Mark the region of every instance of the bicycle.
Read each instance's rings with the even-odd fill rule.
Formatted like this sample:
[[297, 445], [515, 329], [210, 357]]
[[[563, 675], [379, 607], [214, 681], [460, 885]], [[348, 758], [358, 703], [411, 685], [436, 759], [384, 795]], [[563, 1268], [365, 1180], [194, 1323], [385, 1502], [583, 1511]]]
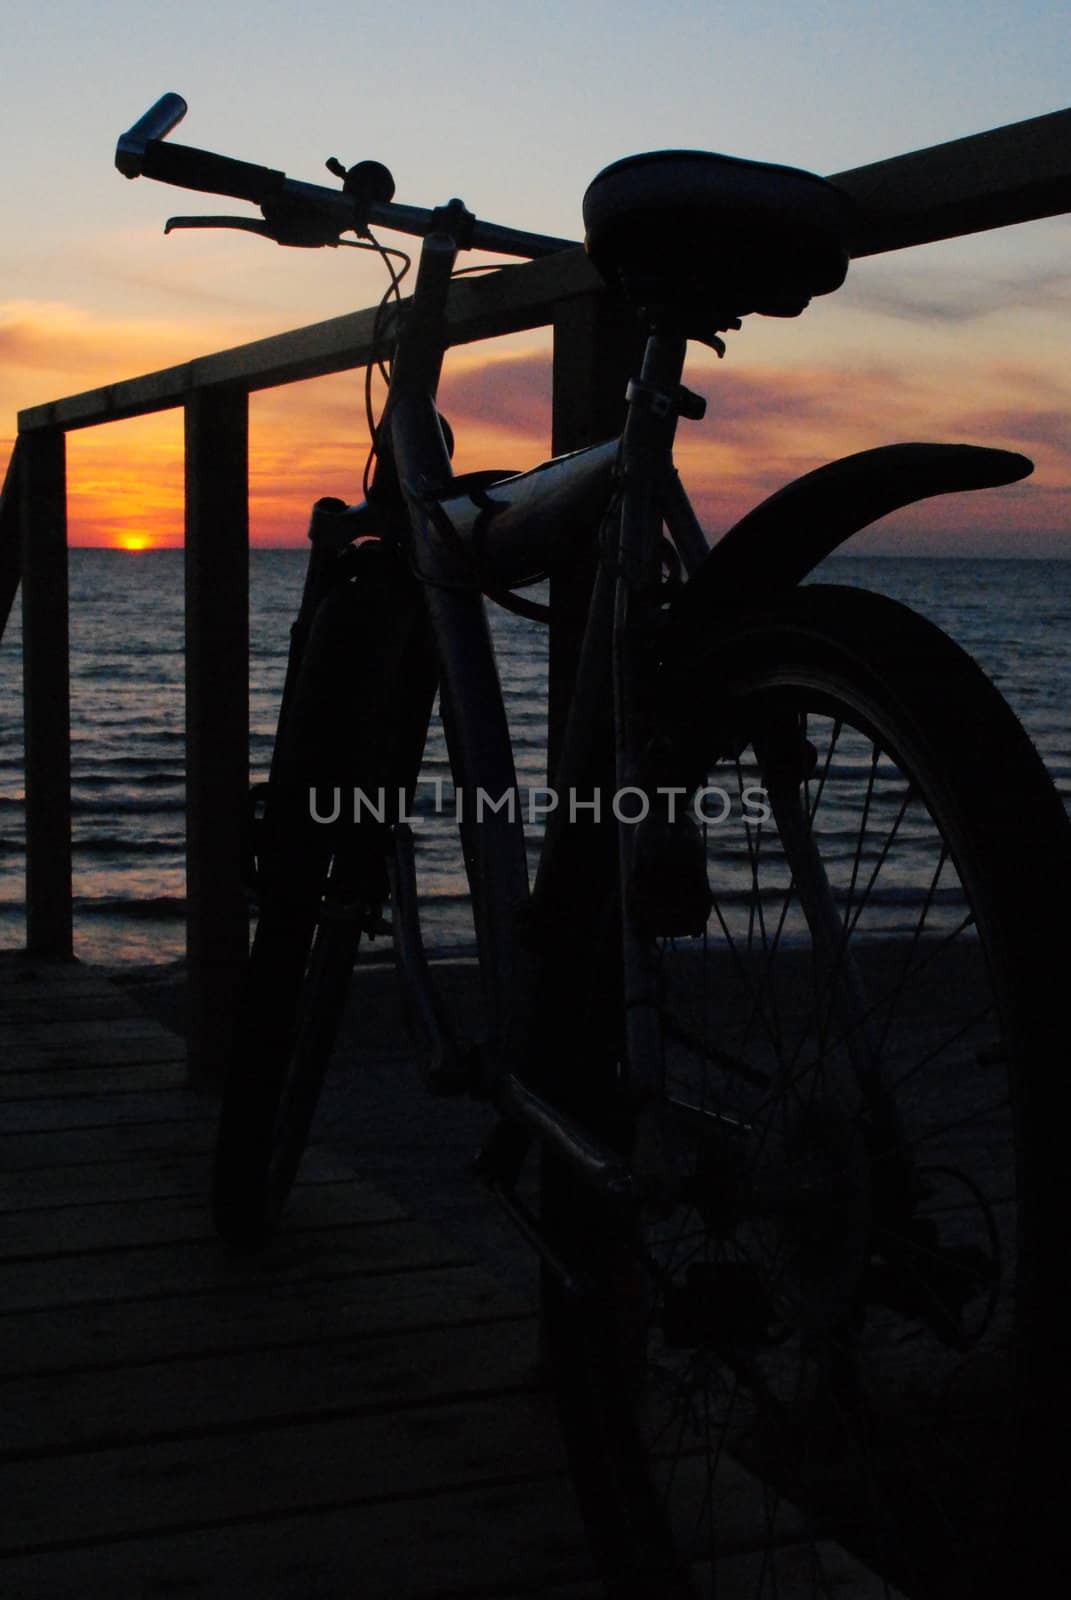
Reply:
[[[745, 314], [793, 316], [844, 281], [850, 204], [830, 183], [797, 170], [697, 152], [648, 153], [607, 167], [584, 196], [588, 251], [611, 288], [634, 304], [647, 336], [621, 437], [515, 475], [451, 473], [446, 424], [434, 404], [445, 344], [443, 308], [461, 247], [532, 258], [570, 243], [476, 221], [458, 200], [432, 211], [394, 204], [391, 174], [377, 163], [329, 164], [342, 189], [298, 183], [268, 169], [164, 142], [186, 105], [166, 95], [118, 143], [120, 171], [254, 202], [262, 218], [172, 218], [171, 226], [236, 226], [291, 245], [336, 245], [344, 232], [382, 253], [373, 224], [423, 237], [416, 288], [403, 310], [362, 503], [317, 502], [267, 793], [258, 795], [251, 852], [260, 912], [221, 1117], [212, 1196], [218, 1230], [233, 1247], [255, 1248], [277, 1225], [306, 1142], [361, 938], [389, 922], [429, 1088], [483, 1097], [498, 1115], [477, 1165], [539, 1254], [548, 1366], [594, 1558], [611, 1595], [902, 1593], [929, 1597], [989, 1593], [1037, 1551], [1050, 1510], [1034, 1449], [1063, 1377], [1045, 1330], [1064, 1288], [1059, 1129], [1044, 1085], [1069, 952], [1059, 910], [1071, 880], [1068, 822], [1040, 759], [992, 684], [954, 643], [921, 617], [882, 596], [801, 581], [853, 532], [893, 508], [940, 492], [1016, 481], [1032, 469], [1024, 456], [961, 445], [891, 445], [824, 466], [770, 497], [710, 549], [671, 464], [676, 423], [702, 410], [681, 380], [689, 338], [719, 350]], [[547, 617], [515, 592], [581, 552], [590, 560], [590, 601], [571, 704], [550, 784], [577, 803], [552, 811], [531, 887], [508, 730], [484, 613], [484, 596]], [[495, 802], [461, 819], [486, 1009], [483, 1037], [462, 1046], [439, 1004], [419, 928], [412, 835], [405, 820], [438, 687], [456, 791]], [[378, 809], [316, 822], [311, 794], [387, 796]], [[517, 1198], [518, 1174], [533, 1149], [543, 1166], [539, 1215]], [[669, 261], [666, 228], [687, 246]]]

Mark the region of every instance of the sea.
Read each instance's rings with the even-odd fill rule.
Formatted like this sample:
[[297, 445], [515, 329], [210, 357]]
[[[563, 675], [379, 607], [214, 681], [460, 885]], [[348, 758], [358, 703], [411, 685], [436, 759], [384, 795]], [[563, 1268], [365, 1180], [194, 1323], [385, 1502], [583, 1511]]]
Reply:
[[[183, 552], [76, 549], [70, 553], [75, 952], [86, 961], [121, 966], [179, 962], [184, 955]], [[1000, 689], [1028, 731], [1071, 809], [1071, 561], [864, 556], [831, 557], [815, 577], [875, 590], [904, 602], [936, 623], [970, 652]], [[452, 795], [441, 730], [435, 721], [417, 799], [417, 834], [425, 939], [433, 951], [456, 952], [472, 945], [472, 927], [452, 812]], [[284, 674], [289, 628], [301, 589], [304, 550], [258, 550], [251, 552], [251, 779], [265, 778]], [[24, 944], [24, 832], [20, 640], [17, 605], [0, 648], [0, 950]], [[540, 626], [490, 607], [499, 668], [511, 714], [521, 794], [545, 784], [546, 635]]]

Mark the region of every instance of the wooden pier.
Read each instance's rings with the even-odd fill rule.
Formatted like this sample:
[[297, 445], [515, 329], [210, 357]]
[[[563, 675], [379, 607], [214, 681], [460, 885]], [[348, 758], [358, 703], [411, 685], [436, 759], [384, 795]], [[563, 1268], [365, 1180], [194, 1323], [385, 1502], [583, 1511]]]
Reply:
[[[313, 1149], [281, 1240], [256, 1259], [229, 1259], [211, 1234], [205, 1196], [216, 1100], [205, 1084], [221, 1069], [225, 1028], [249, 936], [236, 836], [219, 819], [241, 816], [248, 777], [246, 430], [251, 391], [364, 365], [385, 352], [378, 316], [370, 309], [25, 411], [0, 498], [0, 633], [21, 580], [25, 655], [28, 957], [0, 956], [0, 1418], [0, 1593], [16, 1600], [117, 1596], [125, 1600], [464, 1600], [594, 1600], [598, 1596], [565, 1471], [551, 1400], [537, 1383], [534, 1299], [497, 1279], [477, 1252], [361, 1178], [325, 1145]], [[108, 976], [60, 959], [73, 949], [65, 442], [67, 431], [177, 406], [185, 407], [190, 1040], [147, 1018]], [[1071, 210], [1070, 109], [834, 176], [861, 208], [850, 252], [858, 257]], [[447, 314], [454, 344], [551, 324], [555, 332], [553, 449], [574, 449], [617, 431], [633, 328], [579, 251], [453, 285]], [[552, 604], [550, 695], [553, 728], [567, 698], [581, 606], [559, 585]], [[891, 1591], [843, 1552], [835, 1587], [859, 1600]], [[725, 1600], [754, 1591], [753, 1554], [743, 1553], [718, 1588]]]
[[185, 1042], [137, 1009], [124, 991], [92, 969], [6, 957], [0, 963], [3, 1122], [0, 1189], [0, 1593], [21, 1600], [98, 1596], [305, 1600], [544, 1596], [567, 1600], [597, 1597], [557, 1437], [552, 1401], [535, 1383], [536, 1327], [531, 1301], [502, 1286], [464, 1249], [361, 1180], [324, 1148], [312, 1155], [281, 1240], [256, 1259], [230, 1260], [212, 1235], [205, 1201], [215, 1097], [186, 1088]]

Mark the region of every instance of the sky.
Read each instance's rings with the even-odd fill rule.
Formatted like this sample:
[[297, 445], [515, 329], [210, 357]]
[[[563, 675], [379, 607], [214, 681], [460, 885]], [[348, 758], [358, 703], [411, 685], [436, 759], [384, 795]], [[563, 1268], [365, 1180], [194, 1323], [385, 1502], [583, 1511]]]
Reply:
[[[1071, 100], [1071, 36], [1064, 7], [1024, 0], [1016, 6], [948, 0], [773, 4], [766, 0], [531, 0], [385, 6], [361, 0], [183, 0], [6, 0], [0, 110], [4, 179], [0, 234], [0, 471], [10, 450], [18, 409], [371, 304], [382, 291], [382, 268], [356, 251], [289, 251], [244, 234], [161, 232], [172, 211], [251, 210], [116, 173], [114, 141], [165, 89], [181, 92], [191, 109], [172, 138], [326, 182], [325, 158], [382, 160], [395, 172], [398, 200], [432, 205], [458, 193], [480, 217], [580, 239], [582, 190], [604, 164], [637, 151], [682, 146], [783, 162], [826, 174], [1062, 108]], [[709, 398], [706, 421], [682, 424], [677, 463], [712, 536], [791, 477], [849, 451], [899, 440], [948, 439], [1020, 449], [1036, 460], [1035, 476], [1007, 489], [947, 497], [896, 513], [852, 541], [862, 552], [1071, 555], [1071, 218], [1061, 217], [853, 263], [845, 287], [791, 322], [750, 318], [722, 364], [699, 351], [685, 378]], [[366, 445], [359, 375], [349, 373], [252, 398], [251, 525], [255, 544], [302, 544], [309, 503], [322, 493], [357, 499]], [[132, 548], [181, 543], [181, 415], [176, 411], [69, 436], [70, 542]], [[453, 351], [448, 359], [441, 402], [461, 440], [455, 468], [532, 466], [549, 451], [549, 336], [538, 332]]]

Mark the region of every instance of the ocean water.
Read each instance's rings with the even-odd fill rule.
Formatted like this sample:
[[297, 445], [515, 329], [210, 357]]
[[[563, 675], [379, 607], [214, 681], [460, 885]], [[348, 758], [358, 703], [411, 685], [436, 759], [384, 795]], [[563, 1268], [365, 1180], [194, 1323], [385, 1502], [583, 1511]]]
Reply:
[[[184, 950], [184, 810], [182, 552], [136, 553], [72, 550], [72, 733], [76, 950], [85, 960], [134, 963], [175, 960]], [[1028, 730], [1066, 800], [1071, 805], [1071, 562], [841, 557], [825, 562], [819, 578], [874, 589], [903, 601], [941, 626], [970, 652], [997, 684]], [[285, 664], [288, 630], [301, 585], [304, 551], [257, 551], [251, 555], [251, 776], [265, 777]], [[441, 732], [436, 721], [430, 739], [417, 804], [418, 868], [423, 889], [426, 937], [434, 948], [458, 948], [472, 940], [463, 872], [451, 816], [451, 792]], [[17, 948], [24, 938], [21, 684], [18, 619], [14, 615], [0, 649], [0, 948]], [[539, 627], [491, 608], [501, 676], [511, 709], [521, 790], [545, 783], [545, 635]]]

